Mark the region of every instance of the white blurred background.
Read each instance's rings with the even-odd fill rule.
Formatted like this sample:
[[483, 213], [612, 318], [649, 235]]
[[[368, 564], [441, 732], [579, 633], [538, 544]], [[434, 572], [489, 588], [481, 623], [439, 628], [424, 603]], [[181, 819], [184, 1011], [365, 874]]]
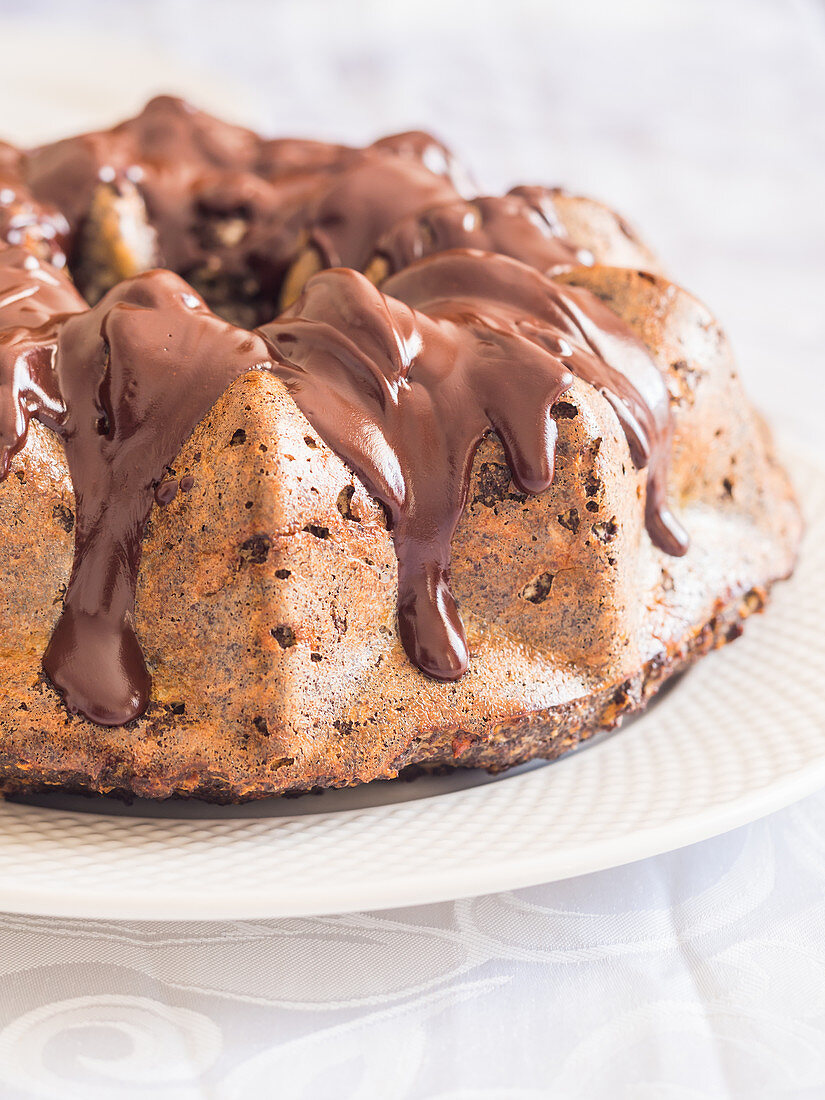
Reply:
[[434, 129], [471, 165], [483, 191], [521, 182], [561, 183], [609, 201], [637, 224], [677, 280], [710, 303], [730, 332], [750, 391], [770, 415], [821, 450], [825, 409], [825, 3], [821, 0], [384, 0], [71, 0], [28, 0], [23, 17], [19, 0], [0, 0], [0, 135], [24, 144], [117, 119], [137, 108], [152, 90], [182, 91], [200, 104], [273, 133], [311, 135], [357, 142], [410, 126]]

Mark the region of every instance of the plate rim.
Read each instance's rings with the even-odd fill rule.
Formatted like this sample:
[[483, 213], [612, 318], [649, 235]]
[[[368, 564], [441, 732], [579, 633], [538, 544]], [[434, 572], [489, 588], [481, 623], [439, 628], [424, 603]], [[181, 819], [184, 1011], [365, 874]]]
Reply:
[[[196, 897], [197, 912], [193, 910], [192, 898], [184, 892], [164, 894], [163, 912], [159, 912], [155, 898], [144, 891], [109, 893], [70, 892], [28, 887], [9, 900], [0, 888], [0, 912], [63, 919], [160, 922], [201, 922], [311, 917], [385, 910], [445, 902], [563, 881], [620, 867], [706, 841], [763, 818], [825, 788], [825, 753], [815, 769], [809, 765], [730, 801], [677, 820], [638, 830], [633, 834], [591, 841], [567, 850], [563, 858], [554, 857], [548, 862], [545, 849], [513, 861], [512, 857], [458, 873], [454, 868], [433, 870], [424, 891], [419, 882], [402, 877], [351, 888], [351, 901], [342, 900], [340, 887], [332, 906], [321, 882], [309, 882], [300, 895], [282, 895], [274, 906], [272, 894], [253, 889], [236, 891], [231, 899], [218, 898], [209, 912], [203, 912], [203, 894]], [[481, 786], [430, 797], [438, 800], [484, 794], [488, 787]], [[302, 822], [328, 814], [272, 819], [276, 823]], [[336, 819], [358, 814], [357, 810], [335, 811]], [[502, 781], [517, 782], [522, 776], [504, 777]], [[144, 819], [122, 816], [119, 820], [136, 822]], [[548, 762], [558, 769], [569, 761]], [[69, 816], [88, 817], [96, 816], [69, 812]], [[419, 806], [431, 799], [418, 800]]]

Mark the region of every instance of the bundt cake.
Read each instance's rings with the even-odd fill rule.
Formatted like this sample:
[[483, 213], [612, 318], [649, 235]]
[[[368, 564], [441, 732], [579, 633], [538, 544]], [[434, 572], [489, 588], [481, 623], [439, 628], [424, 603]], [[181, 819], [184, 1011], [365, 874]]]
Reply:
[[744, 398], [725, 337], [706, 308], [663, 275], [653, 255], [619, 216], [595, 201], [535, 185], [481, 198], [445, 146], [422, 132], [399, 134], [362, 149], [291, 139], [267, 140], [164, 96], [116, 128], [25, 151], [0, 145], [0, 785], [5, 794], [52, 788], [163, 798], [174, 795], [229, 801], [393, 777], [407, 767], [477, 766], [497, 770], [538, 757], [554, 758], [644, 706], [673, 674], [741, 633], [743, 622], [792, 570], [802, 529], [797, 504], [766, 427]]

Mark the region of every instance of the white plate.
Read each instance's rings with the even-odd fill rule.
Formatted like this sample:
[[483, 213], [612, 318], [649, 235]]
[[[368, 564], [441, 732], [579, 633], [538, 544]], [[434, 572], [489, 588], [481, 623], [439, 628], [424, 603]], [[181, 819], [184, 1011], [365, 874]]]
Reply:
[[810, 520], [801, 563], [794, 580], [779, 587], [766, 615], [750, 620], [743, 639], [702, 661], [642, 717], [617, 734], [557, 762], [492, 779], [472, 773], [400, 783], [374, 784], [360, 789], [224, 809], [189, 803], [125, 807], [102, 800], [53, 797], [46, 806], [0, 803], [0, 910], [84, 918], [225, 919], [317, 914], [431, 902], [561, 879], [626, 863], [704, 839], [767, 814], [825, 785], [825, 649], [821, 600], [825, 575], [825, 471], [796, 459], [795, 465]]

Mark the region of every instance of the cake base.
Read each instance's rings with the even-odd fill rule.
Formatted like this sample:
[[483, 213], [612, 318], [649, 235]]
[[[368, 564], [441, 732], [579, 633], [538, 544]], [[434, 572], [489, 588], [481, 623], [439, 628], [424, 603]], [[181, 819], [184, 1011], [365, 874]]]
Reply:
[[[641, 713], [670, 681], [708, 653], [737, 639], [743, 631], [746, 618], [765, 609], [770, 589], [758, 587], [719, 609], [709, 620], [692, 629], [646, 663], [633, 675], [608, 685], [596, 692], [549, 709], [526, 713], [496, 727], [490, 737], [466, 736], [452, 729], [437, 729], [410, 743], [376, 780], [397, 778], [406, 769], [417, 767], [427, 770], [460, 768], [483, 768], [495, 774], [537, 759], [554, 760], [567, 754], [597, 734], [615, 729], [628, 717]], [[53, 767], [0, 761], [0, 795], [9, 798], [59, 790], [70, 794], [105, 795], [129, 802], [134, 796], [162, 798], [194, 798], [215, 804], [236, 804], [280, 793], [290, 795], [306, 793], [314, 788], [295, 788], [280, 792], [270, 790], [230, 791], [224, 779], [215, 775], [189, 776], [185, 785], [170, 786], [167, 779], [153, 791], [144, 777], [139, 777], [136, 791], [132, 777], [122, 767], [118, 773], [85, 773], [60, 767], [60, 746], [55, 747]], [[338, 788], [353, 785], [333, 781], [325, 786]]]

